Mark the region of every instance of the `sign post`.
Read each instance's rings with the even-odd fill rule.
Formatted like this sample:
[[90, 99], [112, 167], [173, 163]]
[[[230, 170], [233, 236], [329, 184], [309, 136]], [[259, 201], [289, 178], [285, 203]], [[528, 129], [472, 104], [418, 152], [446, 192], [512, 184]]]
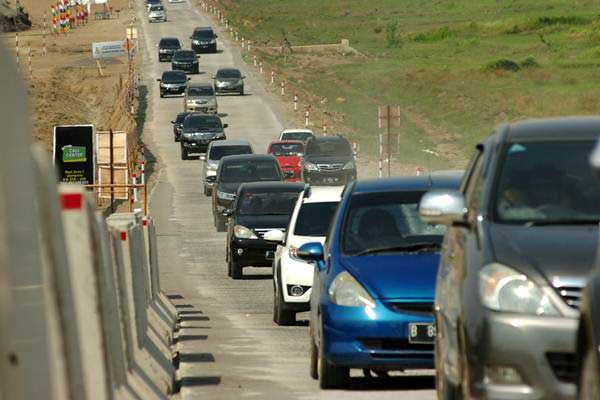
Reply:
[[[392, 176], [391, 175], [391, 150], [392, 146], [391, 129], [392, 127], [396, 128], [400, 126], [400, 107], [398, 106], [384, 105], [386, 106], [379, 106], [378, 113], [378, 128], [386, 128], [387, 140], [387, 148], [388, 170], [388, 177]], [[380, 145], [380, 163], [383, 156], [383, 152], [382, 145]]]
[[58, 172], [60, 182], [72, 184], [78, 184], [89, 185], [95, 183], [95, 152], [94, 129], [93, 125], [60, 125], [54, 127], [53, 162]]

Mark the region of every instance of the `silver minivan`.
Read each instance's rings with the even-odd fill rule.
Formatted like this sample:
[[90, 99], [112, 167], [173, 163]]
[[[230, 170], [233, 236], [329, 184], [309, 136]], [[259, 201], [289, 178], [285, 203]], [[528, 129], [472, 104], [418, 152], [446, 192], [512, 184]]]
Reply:
[[216, 114], [218, 111], [218, 104], [213, 85], [208, 83], [190, 83], [185, 91], [184, 102], [184, 111], [210, 113]]
[[215, 178], [219, 163], [222, 157], [232, 155], [249, 154], [253, 154], [254, 152], [252, 145], [246, 140], [242, 139], [232, 140], [214, 141], [210, 143], [207, 149], [206, 154], [200, 157], [203, 163], [203, 180], [204, 194], [207, 196], [211, 196]]
[[157, 4], [155, 5], [151, 5], [148, 10], [148, 18], [149, 22], [159, 22], [157, 21], [166, 22], [167, 20], [167, 14], [165, 9], [163, 5], [161, 4]]

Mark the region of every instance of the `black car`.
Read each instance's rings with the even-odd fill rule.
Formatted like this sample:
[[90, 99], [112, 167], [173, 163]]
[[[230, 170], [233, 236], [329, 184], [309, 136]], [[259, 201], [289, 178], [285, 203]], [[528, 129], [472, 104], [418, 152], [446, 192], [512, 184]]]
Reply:
[[306, 183], [320, 185], [318, 184], [331, 185], [344, 185], [351, 181], [356, 180], [357, 174], [353, 151], [351, 146], [347, 139], [340, 135], [328, 136], [316, 137], [308, 140], [305, 149], [302, 173], [303, 179]]
[[176, 51], [181, 49], [181, 45], [178, 39], [173, 37], [167, 37], [165, 38], [161, 38], [158, 45], [158, 58], [159, 62], [166, 61], [171, 61], [172, 57]]
[[285, 232], [299, 195], [304, 189], [304, 184], [297, 183], [261, 182], [259, 183], [245, 183], [240, 186], [232, 209], [225, 210], [224, 213], [229, 217], [227, 239], [226, 259], [228, 266], [228, 275], [235, 279], [240, 279], [243, 274], [243, 268], [247, 266], [264, 267], [271, 267], [277, 245], [275, 242], [264, 240], [263, 235], [274, 228]]
[[180, 71], [166, 71], [162, 73], [162, 77], [157, 79], [160, 83], [160, 96], [161, 98], [167, 95], [183, 95], [187, 86], [187, 82], [191, 79], [187, 77], [186, 72]]
[[192, 113], [184, 119], [182, 132], [180, 137], [181, 147], [181, 160], [188, 160], [190, 154], [198, 154], [205, 153], [209, 144], [215, 140], [226, 140], [224, 128], [227, 128], [228, 124], [223, 124], [219, 116], [212, 114]]
[[212, 27], [196, 27], [193, 32], [191, 37], [190, 35], [191, 43], [191, 49], [197, 53], [204, 52], [217, 53], [217, 42], [216, 40], [218, 36], [213, 31]]
[[179, 70], [183, 71], [187, 73], [199, 74], [199, 67], [198, 56], [194, 51], [190, 50], [178, 50], [173, 54], [172, 61], [172, 70]]
[[179, 142], [181, 137], [181, 134], [183, 129], [183, 125], [185, 118], [189, 115], [193, 113], [191, 112], [184, 112], [177, 114], [176, 119], [170, 122], [173, 124], [173, 128], [174, 140], [175, 142]]
[[[580, 315], [580, 320], [577, 340], [578, 380], [578, 398], [582, 400], [596, 400], [600, 399], [600, 241], [598, 247], [599, 252], [596, 261], [596, 266], [590, 278], [581, 298]], [[600, 177], [600, 143], [599, 141], [591, 157], [591, 162], [596, 178]]]
[[244, 81], [245, 77], [241, 74], [240, 70], [233, 68], [223, 68], [218, 70], [216, 74], [213, 78], [215, 91], [217, 93], [237, 93], [244, 96]]
[[587, 160], [600, 131], [600, 118], [559, 118], [524, 121], [499, 126], [484, 142], [477, 145], [459, 191], [428, 192], [420, 202], [420, 216], [427, 222], [449, 226], [442, 248], [437, 278], [434, 314], [437, 330], [435, 347], [438, 399], [455, 399], [466, 393], [470, 399], [525, 398], [548, 399], [574, 399], [576, 395], [576, 339], [578, 330], [580, 297], [594, 263], [598, 239], [598, 222], [600, 218], [600, 187], [592, 176]]
[[212, 192], [212, 207], [214, 222], [217, 231], [221, 232], [226, 230], [226, 218], [223, 214], [224, 209], [232, 209], [233, 204], [236, 197], [237, 190], [242, 183], [272, 181], [279, 182], [284, 181], [284, 174], [281, 169], [277, 160], [274, 156], [269, 155], [250, 154], [252, 155], [240, 155], [226, 156], [221, 159], [218, 167], [215, 181]]

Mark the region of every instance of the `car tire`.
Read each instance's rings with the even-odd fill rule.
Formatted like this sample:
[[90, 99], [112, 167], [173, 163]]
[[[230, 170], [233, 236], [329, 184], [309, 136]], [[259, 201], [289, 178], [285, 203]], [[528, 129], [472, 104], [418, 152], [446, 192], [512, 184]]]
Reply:
[[204, 194], [204, 195], [208, 197], [211, 196], [212, 193], [210, 191], [205, 185], [203, 190]]
[[216, 219], [216, 224], [217, 232], [225, 232], [227, 229], [227, 227], [225, 219], [222, 217], [217, 216]]
[[164, 98], [165, 97], [163, 93], [160, 93], [160, 98]]
[[243, 268], [236, 263], [232, 260], [229, 261], [231, 275], [230, 275], [232, 279], [237, 280], [238, 280], [242, 279], [243, 275]]
[[244, 89], [242, 88], [239, 94], [241, 95], [239, 96], [244, 96]]
[[329, 362], [324, 355], [323, 346], [318, 347], [318, 377], [321, 390], [322, 389], [343, 389], [347, 387], [349, 383], [349, 368], [337, 366]]
[[228, 270], [227, 275], [228, 277], [232, 277], [232, 264], [231, 257], [229, 257], [229, 259], [227, 261]]
[[600, 400], [600, 382], [597, 373], [599, 367], [597, 356], [594, 351], [593, 346], [589, 346], [586, 352], [583, 356], [582, 368], [580, 377], [579, 392], [579, 400]]
[[311, 378], [315, 379], [316, 381], [319, 377], [318, 372], [318, 356], [319, 358], [318, 349], [312, 337], [310, 339], [310, 374]]
[[184, 160], [188, 160], [189, 158], [188, 153], [186, 149], [182, 148], [181, 151], [181, 159]]
[[279, 271], [277, 277], [278, 285], [274, 285], [274, 298], [273, 315], [273, 319], [276, 324], [280, 326], [290, 326], [295, 324], [296, 320], [296, 313], [290, 310], [286, 309], [282, 291], [281, 290], [281, 276]]

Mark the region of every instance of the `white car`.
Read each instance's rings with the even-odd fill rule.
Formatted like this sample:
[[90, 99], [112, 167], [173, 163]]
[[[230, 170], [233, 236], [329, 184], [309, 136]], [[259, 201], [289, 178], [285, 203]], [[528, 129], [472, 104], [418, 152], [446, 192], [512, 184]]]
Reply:
[[263, 239], [279, 242], [275, 255], [273, 263], [274, 295], [274, 322], [280, 325], [293, 325], [296, 320], [296, 313], [309, 310], [311, 288], [313, 281], [314, 266], [296, 257], [296, 252], [301, 245], [310, 242], [319, 242], [324, 243], [330, 222], [340, 201], [343, 186], [328, 187], [322, 186], [318, 187], [308, 187], [301, 193], [290, 220], [287, 235], [277, 229], [266, 232]]
[[151, 5], [149, 8], [148, 14], [148, 18], [149, 22], [155, 22], [159, 21], [166, 22], [167, 20], [167, 14], [165, 9], [163, 5], [162, 4], [159, 4], [155, 5]]
[[315, 136], [311, 129], [286, 129], [281, 132], [279, 136], [279, 140], [299, 140], [305, 142], [309, 139]]

